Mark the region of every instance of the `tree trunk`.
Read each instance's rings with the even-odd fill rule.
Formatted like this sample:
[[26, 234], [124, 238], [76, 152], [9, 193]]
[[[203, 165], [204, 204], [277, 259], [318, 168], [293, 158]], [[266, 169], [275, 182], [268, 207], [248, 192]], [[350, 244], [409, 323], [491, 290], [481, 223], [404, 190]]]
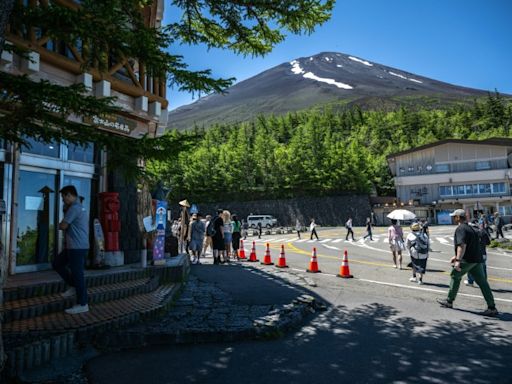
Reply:
[[[4, 253], [3, 249], [3, 245], [0, 239], [0, 380], [1, 378], [5, 363], [5, 358], [2, 334], [3, 306], [3, 289], [7, 273], [7, 253]], [[0, 57], [3, 51], [5, 43], [5, 38], [8, 21], [12, 12], [15, 0], [0, 0]]]

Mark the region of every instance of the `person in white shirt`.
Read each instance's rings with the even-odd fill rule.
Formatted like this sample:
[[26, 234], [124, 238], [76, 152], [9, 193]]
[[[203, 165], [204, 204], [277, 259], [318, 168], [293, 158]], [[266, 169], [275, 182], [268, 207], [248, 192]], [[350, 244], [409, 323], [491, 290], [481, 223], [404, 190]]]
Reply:
[[352, 238], [352, 241], [355, 241], [354, 237], [354, 233], [352, 227], [352, 219], [350, 216], [349, 218], [345, 224], [346, 230], [347, 228], [346, 241], [348, 241], [348, 238], [350, 234]]
[[412, 276], [410, 279], [411, 282], [416, 282], [421, 285], [423, 282], [423, 277], [426, 272], [426, 266], [428, 257], [429, 245], [429, 240], [427, 235], [423, 232], [420, 224], [417, 222], [411, 225], [412, 232], [408, 234], [405, 243], [405, 245], [409, 252], [411, 259]]
[[310, 240], [313, 240], [313, 236], [315, 236], [318, 241], [319, 239], [319, 238], [317, 234], [316, 229], [317, 223], [316, 225], [315, 220], [313, 217], [311, 220], [310, 227], [311, 237], [310, 235]]

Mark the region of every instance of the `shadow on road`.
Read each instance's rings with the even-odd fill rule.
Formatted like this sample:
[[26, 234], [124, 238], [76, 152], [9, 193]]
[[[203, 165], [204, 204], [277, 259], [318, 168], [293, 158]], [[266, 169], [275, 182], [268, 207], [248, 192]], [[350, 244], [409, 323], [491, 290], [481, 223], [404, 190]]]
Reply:
[[[94, 360], [88, 364], [88, 374], [91, 384], [108, 384], [141, 382], [164, 383], [313, 383], [345, 382], [360, 383], [482, 383], [511, 384], [510, 363], [512, 359], [512, 342], [509, 331], [504, 330], [499, 322], [461, 320], [457, 321], [438, 320], [426, 323], [401, 314], [394, 307], [374, 303], [349, 310], [344, 306], [333, 307], [317, 316], [307, 325], [282, 340], [267, 341], [160, 347], [108, 355]], [[503, 319], [510, 320], [510, 314], [501, 314]]]

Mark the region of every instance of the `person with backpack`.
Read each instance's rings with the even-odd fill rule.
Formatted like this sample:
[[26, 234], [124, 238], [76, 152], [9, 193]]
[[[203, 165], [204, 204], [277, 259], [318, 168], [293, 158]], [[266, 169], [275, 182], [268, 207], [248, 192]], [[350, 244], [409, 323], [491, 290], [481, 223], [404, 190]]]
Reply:
[[442, 307], [449, 308], [453, 308], [453, 303], [457, 295], [461, 280], [466, 273], [471, 272], [480, 289], [487, 304], [487, 309], [480, 314], [486, 316], [495, 317], [499, 314], [495, 304], [493, 294], [483, 270], [483, 260], [480, 248], [478, 233], [466, 223], [466, 212], [462, 209], [457, 209], [449, 215], [454, 217], [457, 227], [454, 236], [454, 247], [455, 254], [450, 261], [453, 265], [450, 275], [451, 276], [449, 292], [446, 299], [437, 299], [437, 301]]
[[224, 239], [224, 222], [222, 216], [223, 210], [218, 208], [217, 213], [213, 219], [208, 227], [207, 231], [207, 235], [212, 237], [213, 247], [213, 252], [214, 264], [220, 264], [220, 255], [224, 252], [225, 248]]
[[426, 268], [429, 249], [429, 240], [427, 235], [421, 230], [421, 226], [419, 222], [416, 222], [411, 225], [412, 232], [408, 234], [405, 244], [409, 252], [411, 259], [412, 276], [409, 281], [418, 283], [419, 285], [423, 284], [423, 277], [426, 272]]
[[[490, 236], [488, 232], [484, 228], [483, 224], [478, 224], [478, 221], [472, 221], [471, 226], [478, 232], [480, 248], [483, 260], [483, 269], [485, 277], [487, 278], [486, 267], [487, 253], [486, 248], [491, 242]], [[469, 272], [466, 280], [463, 281], [466, 286], [474, 286], [474, 279], [473, 275]]]
[[240, 247], [241, 232], [242, 228], [242, 224], [239, 220], [237, 215], [233, 213], [232, 218], [232, 223], [231, 221], [232, 229], [232, 244], [234, 255], [238, 261], [239, 259], [239, 255], [238, 251]]
[[367, 237], [369, 237], [371, 242], [372, 240], [373, 242], [372, 233], [372, 223], [369, 217], [366, 220], [366, 227], [367, 233], [363, 238], [363, 240], [366, 240]]
[[503, 233], [504, 220], [503, 219], [499, 214], [499, 212], [495, 212], [495, 217], [494, 222], [496, 230], [496, 235], [495, 239], [497, 240], [501, 234], [502, 239], [506, 238], [505, 237]]

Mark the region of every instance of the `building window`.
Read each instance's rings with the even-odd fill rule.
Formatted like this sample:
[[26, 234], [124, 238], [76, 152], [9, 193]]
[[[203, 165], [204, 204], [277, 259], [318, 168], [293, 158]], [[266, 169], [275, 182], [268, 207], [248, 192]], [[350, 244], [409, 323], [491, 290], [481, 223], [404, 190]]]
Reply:
[[479, 193], [482, 194], [490, 194], [491, 192], [491, 184], [479, 184]]
[[491, 169], [491, 166], [490, 161], [479, 161], [477, 162], [476, 163], [476, 170], [484, 170]]
[[436, 172], [439, 173], [445, 173], [450, 172], [450, 169], [449, 164], [437, 164], [436, 167]]
[[456, 187], [457, 189], [455, 194], [458, 195], [465, 195], [465, 185], [460, 185]]
[[430, 164], [426, 166], [426, 170], [430, 172], [433, 168], [432, 165], [430, 165]]
[[441, 196], [451, 196], [452, 194], [452, 186], [440, 186], [439, 188], [439, 192]]
[[25, 153], [29, 153], [48, 157], [59, 158], [59, 154], [60, 148], [59, 144], [55, 142], [46, 143], [38, 141], [33, 138], [25, 138], [25, 140], [30, 146], [22, 146], [21, 151]]
[[69, 144], [68, 149], [68, 160], [82, 162], [92, 164], [94, 163], [94, 145], [91, 143], [85, 146], [82, 146], [73, 144]]
[[492, 191], [494, 194], [501, 193], [505, 193], [505, 184], [503, 183], [493, 183], [492, 186]]

